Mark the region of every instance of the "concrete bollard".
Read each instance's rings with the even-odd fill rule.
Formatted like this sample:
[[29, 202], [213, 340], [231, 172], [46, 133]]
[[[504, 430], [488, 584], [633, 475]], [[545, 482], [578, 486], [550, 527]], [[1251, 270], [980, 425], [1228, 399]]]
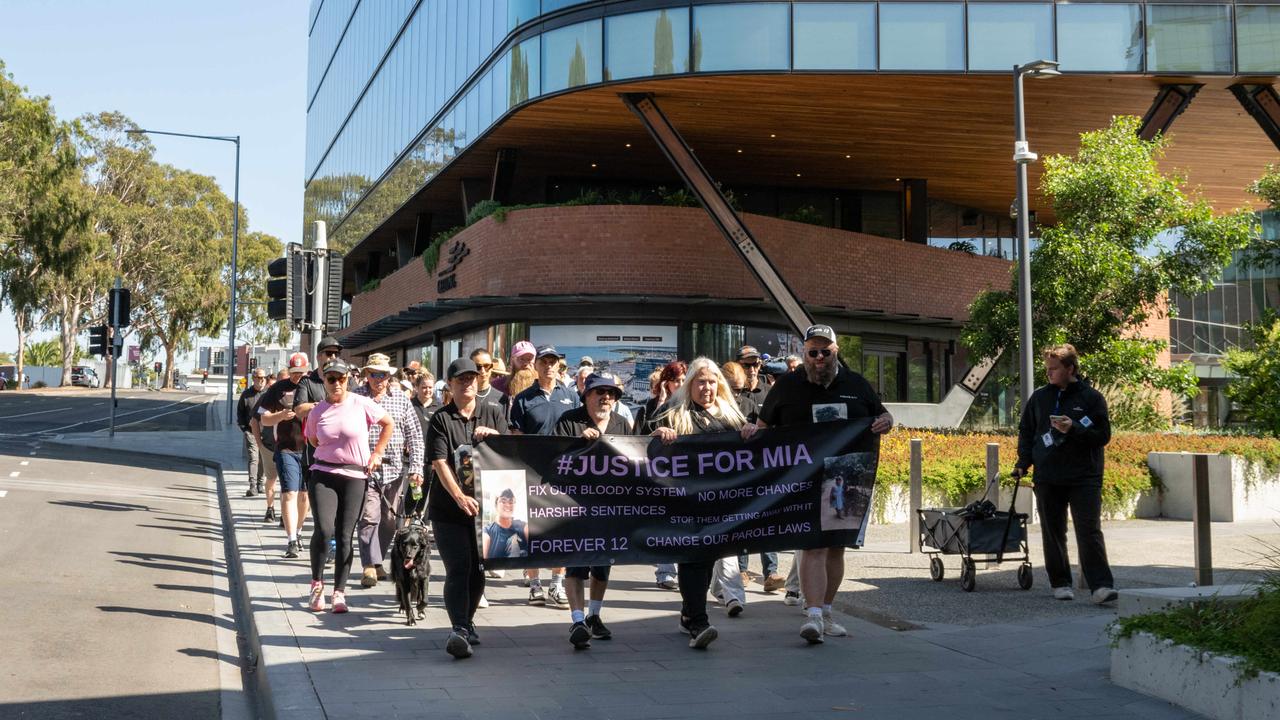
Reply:
[[922, 440], [918, 438], [911, 438], [910, 444], [909, 512], [909, 553], [918, 553], [920, 533], [920, 519], [918, 511], [922, 504]]

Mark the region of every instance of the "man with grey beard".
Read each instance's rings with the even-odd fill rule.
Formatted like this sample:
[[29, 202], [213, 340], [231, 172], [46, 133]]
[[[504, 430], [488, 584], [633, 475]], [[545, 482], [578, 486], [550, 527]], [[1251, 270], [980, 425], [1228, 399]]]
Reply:
[[[628, 435], [631, 431], [631, 424], [616, 412], [622, 390], [612, 377], [601, 374], [591, 374], [583, 384], [584, 405], [561, 414], [552, 435], [564, 437], [578, 437], [594, 441], [604, 435]], [[572, 619], [569, 641], [577, 649], [588, 649], [592, 639], [611, 640], [611, 632], [599, 617], [608, 583], [610, 566], [605, 566], [571, 567], [567, 569], [565, 583]], [[590, 577], [590, 605], [584, 603], [584, 582]], [[590, 610], [584, 614], [584, 607]]]
[[[893, 427], [893, 419], [881, 402], [876, 392], [864, 377], [839, 364], [837, 336], [830, 326], [814, 325], [806, 329], [801, 367], [780, 377], [770, 391], [759, 413], [758, 427], [797, 425], [872, 417], [870, 432], [861, 437], [849, 451], [854, 452], [873, 451], [879, 448], [879, 435], [887, 432]], [[844, 574], [844, 545], [797, 552], [797, 560], [800, 589], [805, 602], [807, 617], [800, 635], [811, 644], [822, 643], [824, 636], [845, 636], [848, 632], [832, 619], [831, 606]], [[743, 428], [743, 437], [748, 437], [755, 431], [751, 425]]]

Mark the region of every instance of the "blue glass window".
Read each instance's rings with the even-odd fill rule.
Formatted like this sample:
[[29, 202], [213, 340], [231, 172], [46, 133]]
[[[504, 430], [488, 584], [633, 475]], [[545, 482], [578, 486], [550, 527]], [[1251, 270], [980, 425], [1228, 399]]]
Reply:
[[730, 5], [706, 5], [694, 7], [693, 67], [696, 72], [766, 69], [788, 69], [790, 60], [788, 6], [784, 3], [753, 3]]
[[1153, 72], [1206, 72], [1229, 73], [1232, 69], [1232, 34], [1230, 5], [1147, 5], [1147, 70]]
[[1265, 73], [1272, 74], [1280, 72], [1280, 6], [1250, 6], [1238, 5], [1236, 9], [1237, 17], [1236, 37], [1238, 60], [1238, 73]]
[[886, 70], [963, 70], [965, 62], [964, 51], [964, 6], [958, 3], [881, 3], [880, 8], [880, 68]]
[[1065, 71], [1098, 72], [1108, 71], [1129, 72], [1140, 72], [1142, 68], [1143, 36], [1140, 6], [1135, 4], [1088, 4], [1062, 4], [1057, 7], [1058, 48], [1060, 68]]
[[548, 31], [542, 35], [542, 89], [545, 94], [572, 87], [601, 82], [602, 78], [601, 58], [602, 52], [601, 40], [602, 24], [599, 19]]
[[539, 39], [535, 37], [525, 41], [512, 48], [503, 62], [507, 69], [507, 84], [508, 90], [506, 107], [509, 108], [540, 95], [540, 72]]
[[968, 7], [969, 46], [969, 70], [1011, 71], [1014, 66], [1041, 59], [1053, 59], [1053, 9], [1051, 5], [1008, 3], [994, 4], [970, 3]]
[[605, 18], [605, 46], [607, 50], [605, 78], [610, 80], [646, 76], [689, 72], [689, 11], [685, 8], [674, 8]]
[[875, 5], [870, 3], [796, 3], [793, 7], [794, 69], [876, 69], [876, 22]]
[[565, 7], [585, 2], [588, 0], [542, 0], [542, 13], [546, 14]]

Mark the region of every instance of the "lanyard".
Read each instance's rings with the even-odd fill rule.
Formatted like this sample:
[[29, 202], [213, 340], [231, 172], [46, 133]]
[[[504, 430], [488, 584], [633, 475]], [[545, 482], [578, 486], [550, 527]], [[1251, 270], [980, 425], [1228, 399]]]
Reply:
[[1058, 389], [1054, 409], [1052, 415], [1060, 415], [1060, 408], [1061, 398], [1065, 389]]

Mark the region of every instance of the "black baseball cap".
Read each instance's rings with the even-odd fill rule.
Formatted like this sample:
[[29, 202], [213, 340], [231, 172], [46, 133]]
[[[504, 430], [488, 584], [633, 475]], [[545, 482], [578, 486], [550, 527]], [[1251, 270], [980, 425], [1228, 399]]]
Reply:
[[446, 380], [451, 380], [461, 375], [468, 374], [479, 374], [478, 369], [474, 362], [468, 358], [460, 358], [453, 361], [448, 367], [446, 375]]
[[804, 340], [807, 341], [811, 339], [820, 338], [825, 339], [833, 343], [837, 342], [837, 336], [833, 329], [827, 325], [812, 325], [805, 332]]
[[349, 364], [340, 358], [337, 358], [325, 363], [321, 369], [321, 376], [335, 373], [345, 375], [351, 374], [354, 370]]
[[561, 359], [565, 357], [564, 354], [560, 353], [553, 345], [539, 346], [534, 359], [539, 359], [545, 356], [554, 356]]
[[320, 341], [317, 347], [317, 350], [324, 350], [330, 348], [335, 348], [342, 349], [343, 347], [340, 341], [335, 336], [329, 335], [323, 337]]
[[588, 394], [595, 389], [611, 389], [621, 395], [622, 391], [621, 387], [615, 382], [611, 376], [597, 373], [593, 373], [585, 379], [583, 394]]
[[744, 345], [739, 349], [737, 357], [738, 361], [754, 358], [760, 358], [761, 356], [757, 349], [753, 346], [749, 345]]
[[514, 500], [515, 497], [513, 492], [510, 488], [506, 488], [498, 495], [499, 499], [507, 498], [506, 499]]

